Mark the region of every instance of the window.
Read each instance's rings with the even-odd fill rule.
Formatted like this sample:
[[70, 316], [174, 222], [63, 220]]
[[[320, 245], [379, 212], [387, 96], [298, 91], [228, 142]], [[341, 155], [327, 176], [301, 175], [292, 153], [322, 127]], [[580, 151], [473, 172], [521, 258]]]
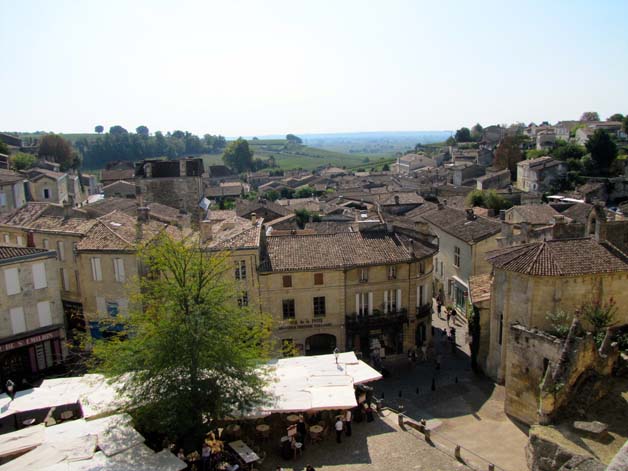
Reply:
[[423, 285], [419, 285], [418, 290], [418, 296], [419, 306], [423, 306], [425, 303], [425, 286]]
[[325, 298], [326, 297], [323, 296], [319, 297], [315, 297], [313, 298], [313, 302], [314, 316], [317, 317], [325, 316], [326, 314], [325, 302]]
[[499, 323], [499, 334], [498, 341], [499, 345], [502, 345], [503, 331], [503, 314], [504, 313], [500, 314]]
[[57, 249], [58, 257], [60, 261], [65, 261], [65, 254], [64, 245], [63, 241], [57, 241]]
[[50, 305], [50, 301], [45, 301], [37, 303], [37, 308], [39, 320], [40, 327], [44, 327], [47, 326], [52, 325], [52, 319]]
[[397, 271], [396, 266], [389, 266], [388, 269], [388, 279], [391, 280], [396, 279]]
[[454, 246], [454, 266], [458, 268], [460, 267], [460, 248], [456, 246], [455, 248]]
[[442, 261], [440, 263], [440, 271], [442, 277], [444, 274], [444, 265]]
[[238, 280], [245, 280], [247, 276], [246, 267], [246, 262], [245, 260], [235, 261], [235, 279]]
[[424, 261], [420, 261], [418, 265], [419, 270], [419, 274], [425, 274], [425, 263]]
[[373, 292], [363, 293], [356, 293], [356, 311], [358, 315], [362, 316], [369, 315], [373, 314]]
[[32, 265], [33, 283], [35, 289], [42, 289], [47, 287], [47, 282], [45, 268], [45, 263], [36, 263]]
[[244, 307], [248, 306], [248, 293], [249, 292], [245, 291], [241, 293], [242, 294], [238, 297], [237, 302], [239, 307]]
[[282, 301], [283, 317], [283, 319], [294, 319], [295, 317], [295, 303], [294, 299], [286, 299]]
[[4, 242], [7, 244], [11, 243], [10, 242], [10, 235], [8, 234], [4, 234]]
[[92, 257], [91, 260], [90, 258], [91, 262], [92, 276], [94, 281], [102, 281], [102, 276], [101, 263], [100, 258], [96, 257]]
[[24, 312], [22, 307], [16, 307], [11, 309], [10, 308], [10, 313], [11, 323], [13, 334], [18, 334], [26, 331]]
[[77, 258], [77, 244], [75, 241], [73, 244], [72, 242], [72, 247], [73, 261], [76, 262]]
[[7, 205], [7, 201], [6, 196], [4, 192], [0, 193], [0, 207], [8, 206]]
[[368, 269], [366, 268], [364, 268], [360, 270], [360, 282], [367, 282], [368, 280]]
[[47, 239], [43, 239], [43, 248], [45, 249], [49, 249], [49, 240]]
[[317, 285], [323, 285], [324, 283], [324, 278], [323, 273], [315, 273], [314, 276], [314, 284]]
[[44, 188], [43, 191], [43, 198], [46, 199], [50, 199], [50, 190], [48, 188]]
[[19, 246], [23, 246], [24, 245], [24, 241], [22, 236], [18, 235], [19, 236], [16, 236], [17, 245]]
[[62, 286], [63, 291], [68, 291], [70, 290], [70, 286], [69, 275], [67, 269], [63, 268], [60, 268], [60, 271]]
[[120, 283], [125, 282], [125, 274], [124, 263], [123, 259], [119, 258], [114, 258], [113, 260], [114, 276], [115, 280]]
[[7, 295], [12, 295], [20, 293], [21, 289], [19, 279], [19, 275], [18, 268], [10, 268], [4, 270], [5, 283]]
[[117, 317], [117, 316], [119, 312], [119, 306], [117, 302], [107, 302], [106, 304], [107, 314], [111, 317]]
[[292, 287], [292, 277], [289, 275], [284, 275], [283, 278], [283, 286], [284, 288], [288, 288]]

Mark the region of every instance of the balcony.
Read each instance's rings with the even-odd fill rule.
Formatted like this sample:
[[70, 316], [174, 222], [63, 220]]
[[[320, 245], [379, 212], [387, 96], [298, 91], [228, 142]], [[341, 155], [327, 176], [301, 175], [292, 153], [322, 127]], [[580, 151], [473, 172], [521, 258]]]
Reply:
[[360, 315], [353, 313], [345, 316], [345, 324], [348, 331], [370, 330], [397, 324], [409, 323], [408, 313], [407, 309], [403, 308], [392, 312], [385, 313], [378, 310], [374, 310], [372, 315]]
[[421, 319], [432, 315], [432, 308], [431, 304], [423, 304], [425, 305], [417, 306], [416, 309], [416, 317], [417, 319]]

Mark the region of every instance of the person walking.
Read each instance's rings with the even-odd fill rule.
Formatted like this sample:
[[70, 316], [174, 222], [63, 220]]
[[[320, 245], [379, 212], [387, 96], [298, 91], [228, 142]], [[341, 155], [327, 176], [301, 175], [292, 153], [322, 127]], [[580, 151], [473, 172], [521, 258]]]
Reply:
[[343, 428], [343, 422], [341, 416], [338, 416], [335, 425], [336, 435], [336, 439], [337, 443], [341, 444], [341, 439]]
[[314, 467], [308, 464], [306, 467], [305, 471], [316, 471]]
[[345, 433], [347, 437], [351, 436], [352, 432], [351, 424], [352, 420], [352, 411], [348, 409], [345, 413], [344, 418], [344, 423]]

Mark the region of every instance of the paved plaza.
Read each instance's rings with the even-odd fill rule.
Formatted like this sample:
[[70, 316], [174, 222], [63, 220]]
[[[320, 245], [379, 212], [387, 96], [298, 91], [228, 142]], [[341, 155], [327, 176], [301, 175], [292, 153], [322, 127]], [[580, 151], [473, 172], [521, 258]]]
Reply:
[[[454, 353], [443, 332], [447, 322], [434, 315], [436, 353], [441, 357], [441, 368], [437, 370], [433, 361], [412, 363], [405, 357], [385, 361], [391, 375], [373, 384], [377, 397], [383, 396], [383, 405], [396, 410], [402, 407], [405, 415], [416, 420], [424, 418], [433, 429], [432, 445], [425, 442], [421, 434], [411, 429], [401, 430], [397, 424], [397, 415], [388, 409], [372, 423], [355, 423], [353, 437], [343, 438], [343, 444], [336, 444], [332, 435], [320, 444], [308, 446], [303, 456], [287, 463], [271, 452], [261, 469], [274, 471], [278, 465], [285, 469], [299, 471], [310, 463], [318, 470], [428, 470], [487, 469], [488, 463], [494, 463], [499, 471], [527, 471], [524, 449], [527, 443], [527, 428], [511, 420], [504, 412], [504, 388], [476, 375], [471, 371], [468, 346], [465, 342], [466, 323], [458, 317], [456, 321], [456, 348]], [[462, 458], [470, 467], [464, 465], [454, 459], [455, 445], [460, 445]], [[435, 390], [431, 391], [433, 379]]]

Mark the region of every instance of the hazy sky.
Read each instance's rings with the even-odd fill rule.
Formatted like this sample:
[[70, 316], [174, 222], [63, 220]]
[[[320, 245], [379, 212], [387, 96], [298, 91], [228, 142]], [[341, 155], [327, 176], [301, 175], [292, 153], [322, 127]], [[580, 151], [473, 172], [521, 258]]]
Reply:
[[198, 133], [220, 133], [227, 136], [322, 132], [454, 129], [463, 125], [574, 119], [586, 110], [596, 110], [604, 118], [615, 112], [628, 113], [628, 1], [433, 1], [302, 0], [214, 1], [55, 1], [0, 0], [0, 80], [2, 100], [0, 130], [45, 130], [61, 132], [91, 132], [94, 126], [120, 124], [130, 130], [144, 123], [151, 131], [183, 129]]

